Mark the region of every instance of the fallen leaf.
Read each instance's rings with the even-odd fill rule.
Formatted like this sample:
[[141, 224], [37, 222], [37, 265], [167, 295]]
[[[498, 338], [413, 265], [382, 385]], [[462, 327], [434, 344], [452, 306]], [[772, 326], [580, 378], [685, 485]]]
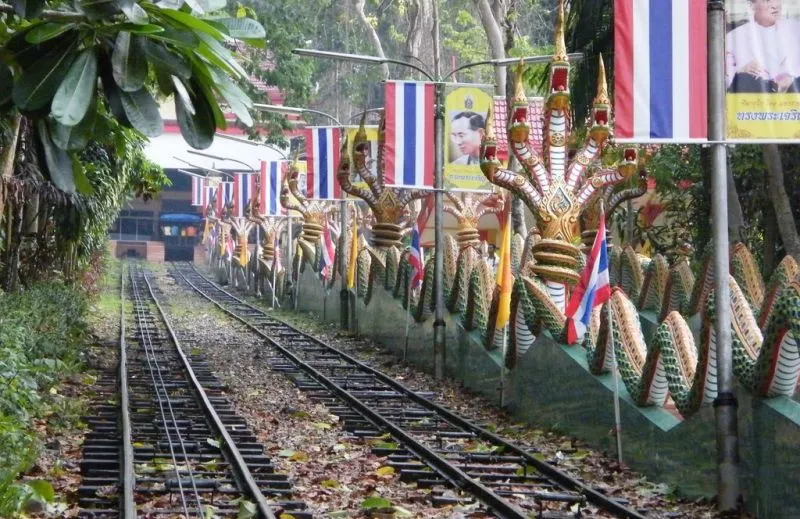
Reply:
[[390, 466], [382, 466], [376, 470], [376, 473], [381, 476], [386, 476], [393, 475], [395, 472], [394, 468]]

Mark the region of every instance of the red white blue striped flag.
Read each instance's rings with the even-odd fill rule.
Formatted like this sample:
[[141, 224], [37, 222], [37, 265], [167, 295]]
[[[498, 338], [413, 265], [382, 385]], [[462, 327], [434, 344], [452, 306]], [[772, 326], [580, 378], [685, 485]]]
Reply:
[[260, 198], [261, 213], [266, 216], [274, 216], [286, 214], [286, 209], [279, 203], [281, 184], [287, 161], [261, 161], [260, 188]]
[[339, 199], [341, 195], [341, 189], [336, 177], [340, 160], [341, 130], [337, 127], [309, 127], [304, 130], [306, 143], [307, 181], [307, 197], [311, 199], [322, 199], [326, 200]]
[[385, 87], [385, 114], [386, 148], [384, 178], [385, 184], [412, 187], [433, 187], [434, 157], [434, 83], [403, 81], [387, 81]]
[[234, 205], [233, 216], [240, 217], [245, 217], [247, 204], [255, 193], [258, 175], [254, 174], [235, 174], [233, 183], [234, 187]]
[[234, 187], [233, 182], [220, 182], [218, 186], [217, 195], [217, 218], [221, 218], [223, 209], [226, 204], [230, 202], [233, 198], [234, 191]]
[[589, 325], [593, 308], [602, 304], [609, 300], [611, 295], [605, 221], [605, 216], [601, 209], [598, 230], [587, 263], [573, 292], [566, 310], [567, 324], [567, 343], [571, 344], [584, 338]]
[[685, 142], [707, 140], [707, 23], [706, 2], [698, 0], [616, 0], [614, 4], [615, 36], [614, 95], [615, 123], [615, 136], [619, 142]]
[[192, 185], [192, 197], [191, 206], [203, 206], [203, 198], [205, 182], [205, 179], [193, 176], [191, 177]]
[[422, 254], [422, 250], [420, 242], [420, 231], [416, 223], [413, 229], [412, 229], [408, 260], [411, 267], [412, 267], [411, 288], [416, 288], [422, 283], [424, 275], [424, 264]]

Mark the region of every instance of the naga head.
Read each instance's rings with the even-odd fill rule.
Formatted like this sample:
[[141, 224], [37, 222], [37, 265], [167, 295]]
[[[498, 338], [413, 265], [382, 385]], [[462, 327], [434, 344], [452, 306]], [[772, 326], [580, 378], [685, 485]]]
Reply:
[[[502, 166], [497, 156], [497, 142], [494, 130], [493, 117], [491, 107], [487, 113], [484, 134], [481, 144], [481, 159], [480, 166], [482, 171], [488, 180], [492, 181], [497, 170]], [[525, 137], [527, 140], [527, 123], [523, 122], [525, 130]], [[527, 110], [527, 101], [523, 98], [525, 110]], [[510, 126], [509, 133], [513, 132]]]
[[549, 82], [550, 90], [547, 102], [548, 108], [556, 110], [568, 110], [570, 105], [569, 77], [570, 67], [566, 50], [564, 30], [565, 21], [563, 0], [559, 0], [559, 4], [557, 10], [557, 15], [555, 33], [555, 49], [550, 66], [550, 73]]
[[638, 157], [638, 150], [634, 147], [627, 147], [623, 149], [622, 158], [618, 164], [617, 169], [624, 178], [627, 179], [631, 178], [635, 172], [639, 170]]
[[594, 139], [598, 146], [602, 146], [607, 139], [610, 133], [610, 127], [609, 123], [610, 119], [611, 105], [608, 93], [605, 69], [602, 55], [599, 56], [599, 65], [596, 96], [593, 103], [591, 118], [591, 127], [589, 131], [590, 136]]
[[260, 182], [256, 184], [255, 191], [248, 202], [245, 211], [245, 215], [249, 218], [254, 220], [258, 220], [260, 216], [261, 210], [260, 204], [261, 196], [261, 188]]
[[[528, 141], [530, 130], [528, 123], [528, 111], [529, 107], [522, 80], [524, 69], [524, 64], [521, 60], [516, 69], [514, 76], [514, 92], [508, 124], [508, 138], [513, 142], [518, 142], [522, 143]], [[488, 133], [488, 124], [491, 119], [487, 116], [487, 128], [486, 133]]]

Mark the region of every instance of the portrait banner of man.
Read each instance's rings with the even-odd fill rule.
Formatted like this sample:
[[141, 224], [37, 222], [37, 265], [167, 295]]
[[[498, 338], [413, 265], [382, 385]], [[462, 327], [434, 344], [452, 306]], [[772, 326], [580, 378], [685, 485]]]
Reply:
[[[377, 176], [378, 170], [378, 165], [377, 161], [378, 153], [378, 125], [366, 125], [365, 129], [368, 142], [367, 153], [367, 164], [372, 174]], [[350, 158], [351, 169], [350, 172], [350, 180], [353, 185], [368, 189], [367, 185], [360, 176], [355, 166], [353, 159], [353, 146], [359, 127], [357, 126], [346, 126], [345, 129], [347, 140], [347, 148], [346, 152]], [[345, 194], [348, 199], [360, 200], [360, 198], [349, 194]]]
[[726, 37], [726, 70], [728, 137], [734, 139], [772, 140], [800, 139], [800, 57], [800, 0], [727, 0], [726, 5], [727, 32]]
[[491, 189], [490, 185], [480, 170], [480, 147], [486, 124], [486, 116], [492, 102], [492, 92], [490, 88], [455, 86], [447, 85], [445, 92], [445, 134], [444, 143], [445, 147], [444, 182], [446, 188], [454, 188], [470, 190]]

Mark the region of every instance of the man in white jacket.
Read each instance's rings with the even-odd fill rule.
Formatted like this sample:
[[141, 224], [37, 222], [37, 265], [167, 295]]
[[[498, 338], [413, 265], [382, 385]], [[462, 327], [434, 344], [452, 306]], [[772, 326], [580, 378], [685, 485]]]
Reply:
[[726, 75], [728, 91], [735, 93], [800, 93], [800, 21], [782, 19], [782, 0], [748, 0], [753, 13], [752, 20], [741, 25], [727, 34], [726, 49]]

